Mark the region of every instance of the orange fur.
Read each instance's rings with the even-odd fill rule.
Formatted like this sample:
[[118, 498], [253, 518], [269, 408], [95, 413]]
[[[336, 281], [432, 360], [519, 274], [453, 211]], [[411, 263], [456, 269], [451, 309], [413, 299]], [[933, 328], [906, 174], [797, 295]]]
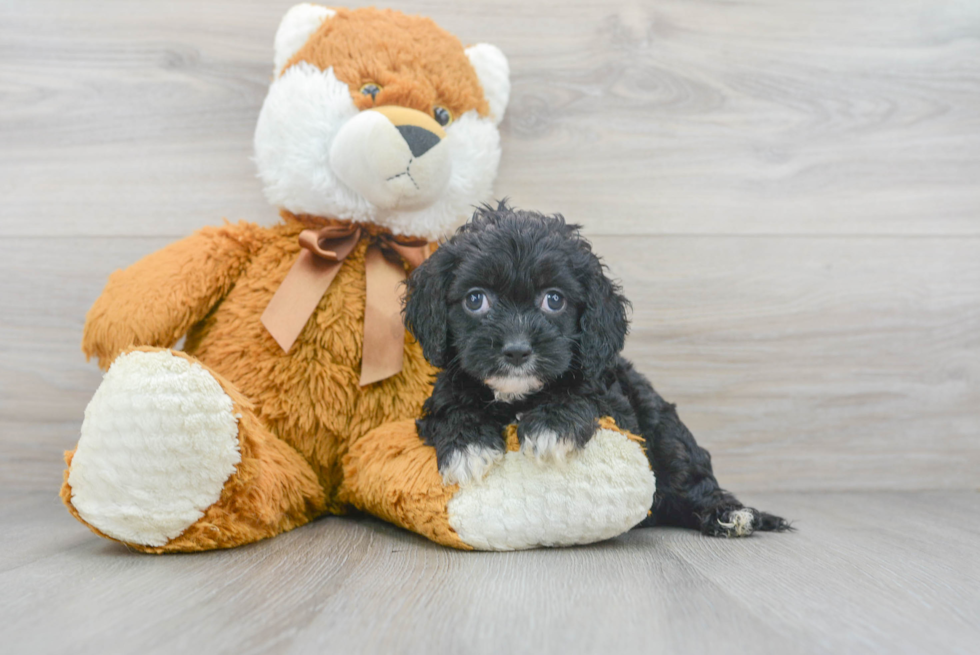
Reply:
[[[170, 348], [186, 333], [185, 353], [174, 353], [202, 365], [231, 397], [238, 420], [241, 462], [225, 485], [219, 501], [205, 510], [203, 517], [161, 548], [130, 546], [151, 553], [191, 551], [238, 546], [297, 527], [324, 513], [343, 513], [352, 503], [452, 547], [467, 548], [447, 525], [446, 504], [456, 488], [444, 488], [435, 466], [434, 450], [420, 442], [411, 423], [389, 423], [418, 416], [434, 374], [414, 339], [406, 334], [403, 370], [397, 375], [360, 389], [359, 385], [365, 294], [364, 260], [369, 237], [382, 229], [364, 225], [364, 236], [346, 260], [291, 350], [285, 354], [258, 320], [299, 253], [298, 233], [328, 219], [282, 213], [283, 221], [269, 229], [248, 223], [203, 229], [113, 274], [87, 316], [81, 348], [105, 370], [125, 351]], [[305, 61], [324, 69], [332, 66], [338, 78], [349, 84], [355, 104], [362, 110], [377, 105], [399, 105], [432, 114], [433, 106], [445, 106], [456, 118], [469, 110], [489, 114], [480, 83], [459, 41], [428, 19], [373, 9], [340, 10], [310, 38], [286, 66]], [[72, 504], [67, 470], [60, 495], [72, 514], [84, 523]], [[368, 81], [382, 87], [375, 100], [359, 91]], [[74, 450], [65, 454], [70, 469]]]
[[205, 228], [192, 235], [140, 260], [125, 270], [112, 273], [105, 289], [88, 312], [83, 334], [82, 348], [87, 358], [98, 357], [101, 369], [107, 370], [112, 361], [126, 348], [136, 345], [172, 346], [196, 323], [202, 319], [233, 286], [251, 254], [257, 246], [261, 228], [243, 223], [215, 228]]
[[[360, 439], [353, 441], [344, 460], [345, 482], [342, 493], [343, 498], [359, 509], [421, 534], [442, 545], [468, 550], [473, 548], [462, 541], [449, 522], [447, 504], [458, 489], [458, 485], [442, 486], [432, 448], [425, 445], [418, 436], [414, 420], [404, 420], [383, 425], [371, 431]], [[618, 428], [611, 416], [599, 419], [599, 427], [619, 432], [631, 440], [644, 444], [642, 438]], [[516, 423], [504, 429], [508, 452], [516, 452], [520, 450]]]
[[[208, 369], [232, 400], [234, 413], [239, 416], [239, 445], [241, 460], [231, 478], [226, 482], [219, 500], [204, 512], [204, 516], [177, 537], [161, 547], [149, 547], [136, 544], [126, 544], [137, 550], [149, 553], [185, 552], [232, 547], [269, 537], [304, 524], [325, 510], [326, 502], [325, 494], [309, 464], [293, 449], [268, 431], [254, 413], [252, 404], [225, 378]], [[84, 522], [70, 503], [71, 493], [67, 470], [60, 495], [74, 516]], [[200, 361], [180, 352], [173, 352], [176, 356], [192, 361]], [[70, 467], [74, 451], [65, 453], [66, 464]], [[125, 350], [153, 351], [159, 348], [141, 347]], [[110, 538], [96, 528], [89, 526], [98, 535]]]
[[603, 417], [598, 420], [598, 425], [600, 429], [612, 430], [619, 432], [628, 438], [628, 439], [637, 443], [645, 450], [645, 440], [640, 436], [629, 432], [618, 427], [615, 421], [612, 417]]
[[400, 374], [360, 389], [359, 383], [365, 295], [364, 258], [369, 241], [364, 237], [342, 264], [340, 271], [289, 353], [284, 353], [258, 319], [299, 253], [298, 236], [304, 225], [289, 219], [283, 224], [262, 232], [261, 249], [254, 252], [244, 273], [213, 313], [189, 331], [185, 350], [234, 383], [241, 392], [254, 403], [257, 417], [271, 432], [296, 449], [312, 465], [328, 497], [328, 507], [335, 512], [342, 509], [335, 496], [342, 479], [341, 460], [349, 440], [357, 438], [383, 422], [416, 416], [429, 392], [432, 370], [414, 339], [406, 335], [404, 367]]
[[[429, 392], [433, 371], [422, 355], [420, 346], [406, 334], [404, 367], [400, 374], [363, 388], [358, 387], [365, 296], [364, 261], [368, 240], [365, 236], [352, 252], [289, 353], [284, 353], [258, 319], [299, 253], [298, 234], [306, 225], [284, 211], [285, 222], [268, 229], [245, 223], [202, 230], [112, 275], [103, 294], [88, 315], [83, 345], [86, 354], [98, 356], [103, 369], [131, 346], [169, 347], [187, 330], [185, 351], [219, 379], [233, 398], [251, 407], [239, 429], [249, 433], [251, 424], [294, 449], [315, 473], [324, 502], [314, 502], [312, 516], [323, 511], [342, 512], [345, 506], [336, 498], [343, 476], [341, 461], [349, 441], [388, 421], [417, 416]], [[214, 288], [206, 288], [209, 275]], [[252, 510], [262, 514], [258, 504]]]
[[[343, 513], [350, 504], [453, 548], [470, 549], [449, 525], [447, 506], [458, 486], [444, 487], [437, 469], [434, 450], [418, 438], [414, 423], [435, 374], [412, 337], [406, 335], [404, 369], [398, 375], [361, 389], [358, 385], [364, 303], [364, 258], [368, 241], [366, 236], [350, 254], [290, 353], [283, 353], [258, 319], [299, 252], [298, 233], [319, 219], [282, 213], [285, 222], [268, 229], [245, 223], [204, 229], [111, 276], [105, 291], [88, 315], [83, 348], [106, 369], [115, 357], [131, 350], [151, 351], [170, 346], [190, 323], [185, 352], [174, 354], [205, 366], [231, 398], [239, 421], [240, 465], [225, 485], [220, 498], [197, 522], [163, 547], [128, 546], [147, 553], [184, 552], [232, 547], [266, 538], [302, 525], [325, 512]], [[72, 514], [84, 523], [72, 504], [67, 470], [60, 495]], [[519, 450], [515, 425], [507, 429], [508, 450]], [[618, 430], [611, 418], [604, 418], [599, 426]], [[208, 289], [206, 275], [210, 275], [216, 289]], [[65, 454], [70, 469], [73, 453]], [[379, 231], [372, 225], [365, 235]]]
[[[324, 22], [317, 33], [294, 55], [285, 68], [303, 60], [323, 70], [333, 67], [337, 79], [349, 85], [354, 103], [361, 110], [384, 105], [395, 105], [415, 109], [431, 115], [435, 106], [445, 106], [456, 119], [467, 111], [475, 109], [482, 116], [488, 115], [489, 109], [478, 79], [458, 39], [438, 26], [429, 18], [405, 15], [396, 11], [365, 8], [356, 10], [338, 9], [336, 15]], [[370, 82], [382, 88], [375, 98], [361, 93], [360, 89]]]
[[412, 530], [446, 546], [469, 550], [470, 546], [464, 543], [450, 525], [447, 506], [459, 485], [443, 486], [432, 448], [424, 444], [417, 434], [414, 420], [409, 419], [383, 425], [353, 442], [344, 460], [345, 482], [343, 497], [356, 507], [395, 524]]

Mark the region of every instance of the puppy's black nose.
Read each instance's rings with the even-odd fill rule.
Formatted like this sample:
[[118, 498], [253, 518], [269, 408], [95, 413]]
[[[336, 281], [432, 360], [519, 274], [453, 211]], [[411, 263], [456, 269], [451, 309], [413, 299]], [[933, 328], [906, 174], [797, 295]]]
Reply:
[[514, 366], [519, 366], [523, 364], [530, 358], [532, 351], [530, 345], [524, 342], [508, 343], [503, 347], [502, 352], [508, 363]]

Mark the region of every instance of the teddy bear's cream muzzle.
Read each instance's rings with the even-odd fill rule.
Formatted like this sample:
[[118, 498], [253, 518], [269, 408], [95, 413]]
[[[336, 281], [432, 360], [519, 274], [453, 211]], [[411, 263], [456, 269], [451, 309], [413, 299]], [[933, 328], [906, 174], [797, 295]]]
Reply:
[[371, 203], [381, 209], [414, 211], [428, 207], [438, 199], [448, 184], [452, 167], [445, 131], [434, 119], [417, 110], [395, 106], [384, 106], [363, 111], [346, 123], [337, 134], [330, 151], [330, 166], [340, 180]]

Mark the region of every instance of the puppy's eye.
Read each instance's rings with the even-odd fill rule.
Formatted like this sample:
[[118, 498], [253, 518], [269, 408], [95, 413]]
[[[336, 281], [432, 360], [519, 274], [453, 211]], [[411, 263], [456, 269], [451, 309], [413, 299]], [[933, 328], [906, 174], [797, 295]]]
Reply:
[[546, 293], [542, 299], [540, 307], [542, 311], [549, 313], [555, 313], [560, 311], [565, 307], [566, 303], [565, 297], [558, 290], [551, 290]]
[[376, 100], [377, 94], [381, 91], [381, 87], [376, 84], [372, 83], [367, 83], [360, 88], [360, 92], [364, 95], [370, 95], [372, 98], [372, 100]]
[[451, 112], [447, 109], [440, 106], [436, 106], [433, 111], [433, 115], [435, 119], [440, 125], [444, 127], [451, 123], [453, 119]]
[[488, 312], [490, 307], [489, 299], [487, 295], [484, 291], [477, 289], [473, 289], [468, 292], [464, 298], [463, 305], [467, 312], [477, 315], [482, 315]]

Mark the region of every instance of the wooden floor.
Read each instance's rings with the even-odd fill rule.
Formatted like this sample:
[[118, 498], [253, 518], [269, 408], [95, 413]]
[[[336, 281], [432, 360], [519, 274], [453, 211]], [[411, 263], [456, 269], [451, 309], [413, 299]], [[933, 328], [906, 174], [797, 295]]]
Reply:
[[759, 506], [798, 520], [799, 533], [721, 542], [674, 530], [643, 530], [591, 548], [511, 554], [455, 553], [368, 518], [333, 518], [237, 551], [178, 557], [137, 556], [86, 531], [57, 502], [61, 452], [72, 447], [100, 374], [78, 351], [83, 318], [111, 272], [204, 225], [228, 219], [274, 222], [250, 161], [253, 128], [269, 82], [275, 25], [293, 0], [6, 0], [0, 6], [0, 460], [0, 653], [278, 652], [575, 653], [980, 653], [980, 137], [980, 4], [972, 0], [466, 0], [391, 0], [394, 7], [431, 16], [466, 42], [492, 41], [510, 58], [514, 91], [501, 130], [504, 153], [496, 189], [522, 207], [561, 212], [584, 227], [635, 305], [627, 353], [679, 410], [712, 457], [722, 483]]
[[4, 495], [0, 512], [7, 536], [0, 546], [0, 642], [4, 653], [397, 653], [679, 653], [704, 654], [885, 653], [976, 654], [980, 640], [979, 494], [970, 492], [854, 493], [760, 494], [747, 499], [797, 519], [797, 533], [725, 541], [673, 529], [639, 529], [615, 540], [585, 548], [508, 553], [465, 553], [448, 550], [371, 518], [327, 518], [283, 536], [237, 550], [186, 556], [140, 556], [92, 535], [69, 519], [52, 494]]

